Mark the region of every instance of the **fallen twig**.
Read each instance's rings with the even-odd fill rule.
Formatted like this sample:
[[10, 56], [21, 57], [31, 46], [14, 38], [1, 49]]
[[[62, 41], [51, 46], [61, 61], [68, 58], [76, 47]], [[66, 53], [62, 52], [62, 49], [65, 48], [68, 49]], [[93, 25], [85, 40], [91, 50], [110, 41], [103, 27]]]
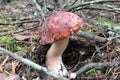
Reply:
[[[111, 31], [115, 33], [119, 33], [118, 29], [115, 29], [117, 26], [112, 26], [112, 27], [104, 24], [100, 24], [100, 23], [94, 20], [89, 19], [91, 20], [87, 19], [88, 23], [92, 24], [93, 25], [98, 26], [109, 31]], [[118, 27], [119, 27], [120, 26], [118, 26]]]
[[105, 67], [115, 67], [120, 66], [120, 61], [117, 62], [116, 60], [115, 62], [111, 62], [97, 63], [92, 63], [86, 64], [84, 67], [80, 68], [77, 72], [76, 70], [76, 75], [79, 76], [85, 72], [93, 68], [100, 69], [104, 68]]
[[60, 77], [58, 75], [44, 67], [37, 64], [27, 59], [17, 55], [17, 54], [11, 52], [1, 47], [0, 48], [1, 53], [0, 51], [0, 53], [3, 54], [9, 55], [10, 56], [28, 65], [31, 66], [36, 69], [42, 71], [48, 75], [49, 75], [55, 78], [56, 80], [60, 80]]
[[81, 7], [83, 7], [87, 5], [98, 3], [102, 3], [105, 2], [103, 3], [108, 2], [120, 2], [119, 0], [97, 0], [93, 1], [85, 2], [84, 3], [74, 6], [66, 10], [69, 11], [74, 11], [74, 9]]
[[37, 9], [41, 12], [40, 13], [44, 20], [45, 20], [45, 14], [42, 9], [40, 5], [38, 4], [36, 0], [32, 0]]
[[80, 30], [77, 34], [79, 36], [80, 36], [91, 39], [98, 42], [105, 42], [109, 40], [106, 38], [101, 37], [94, 34], [88, 33], [89, 32], [84, 32]]
[[23, 21], [12, 23], [0, 23], [0, 25], [13, 25], [26, 23], [37, 22], [39, 22], [39, 20], [32, 20], [28, 21]]
[[0, 33], [0, 37], [3, 36], [10, 35], [12, 32], [13, 34], [23, 32], [27, 30], [31, 30], [40, 26], [36, 26], [34, 27], [29, 28], [18, 30], [20, 31], [15, 31], [7, 33], [1, 34]]
[[116, 12], [120, 11], [120, 8], [107, 8], [95, 7], [89, 7], [83, 6], [85, 7], [79, 7], [81, 8], [74, 9], [74, 11], [78, 11], [82, 9], [86, 9], [95, 10], [99, 10], [112, 11], [116, 11]]

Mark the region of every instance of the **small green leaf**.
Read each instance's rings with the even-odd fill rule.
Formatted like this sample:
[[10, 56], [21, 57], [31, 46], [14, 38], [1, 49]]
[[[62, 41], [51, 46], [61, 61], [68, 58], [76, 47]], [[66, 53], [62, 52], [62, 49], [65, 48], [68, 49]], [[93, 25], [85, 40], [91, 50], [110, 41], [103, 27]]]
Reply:
[[8, 36], [2, 36], [4, 37], [0, 37], [0, 43], [8, 43], [13, 42], [11, 41], [15, 38]]
[[88, 76], [90, 77], [94, 77], [95, 75], [95, 69], [94, 68], [90, 70]]

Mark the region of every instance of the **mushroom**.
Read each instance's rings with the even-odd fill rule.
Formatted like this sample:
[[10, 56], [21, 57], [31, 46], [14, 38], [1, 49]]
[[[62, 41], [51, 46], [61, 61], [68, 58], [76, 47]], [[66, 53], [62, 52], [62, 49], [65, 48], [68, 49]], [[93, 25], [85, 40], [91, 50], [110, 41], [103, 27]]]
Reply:
[[48, 69], [54, 71], [54, 72], [63, 76], [66, 76], [68, 73], [67, 69], [66, 69], [64, 64], [62, 60], [62, 55], [68, 44], [69, 40], [69, 36], [76, 32], [84, 26], [84, 22], [83, 19], [78, 16], [78, 15], [71, 12], [59, 11], [61, 12], [58, 12], [54, 13], [47, 17], [47, 19], [43, 22], [40, 33], [40, 36], [42, 40], [48, 43], [53, 43], [47, 53], [46, 58], [46, 65]]

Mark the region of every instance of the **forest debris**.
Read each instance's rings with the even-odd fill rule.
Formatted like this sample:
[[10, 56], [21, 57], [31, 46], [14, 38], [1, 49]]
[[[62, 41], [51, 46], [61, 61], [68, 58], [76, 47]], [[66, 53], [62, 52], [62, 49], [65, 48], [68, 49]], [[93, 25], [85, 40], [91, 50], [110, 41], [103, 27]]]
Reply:
[[52, 76], [53, 77], [57, 80], [60, 80], [62, 78], [59, 76], [55, 73], [47, 69], [46, 67], [42, 66], [39, 65], [27, 59], [17, 55], [18, 54], [15, 54], [1, 47], [0, 46], [0, 51], [1, 51], [5, 54], [10, 56], [26, 64], [38, 70], [42, 71], [48, 75]]
[[28, 39], [32, 36], [28, 35], [24, 35], [16, 34], [12, 34], [12, 36], [16, 39], [21, 41], [24, 40]]
[[120, 61], [116, 62], [118, 61], [113, 61], [115, 62], [111, 62], [97, 63], [91, 63], [87, 64], [83, 67], [81, 68], [77, 71], [76, 72], [77, 76], [78, 76], [87, 71], [90, 69], [94, 68], [99, 69], [103, 68], [104, 67], [114, 67], [112, 66], [116, 67], [114, 66], [120, 66]]
[[13, 74], [15, 75], [9, 75], [9, 76], [3, 73], [0, 73], [0, 80], [20, 80], [20, 79], [19, 75]]

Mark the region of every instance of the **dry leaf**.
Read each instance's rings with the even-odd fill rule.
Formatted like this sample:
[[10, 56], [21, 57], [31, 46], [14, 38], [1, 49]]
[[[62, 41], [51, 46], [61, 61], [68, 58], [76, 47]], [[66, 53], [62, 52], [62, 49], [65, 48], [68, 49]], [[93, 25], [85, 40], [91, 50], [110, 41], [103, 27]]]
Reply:
[[20, 79], [19, 75], [13, 75], [7, 76], [6, 74], [2, 73], [0, 73], [0, 80], [20, 80]]
[[12, 34], [12, 36], [16, 39], [21, 41], [24, 40], [28, 39], [32, 36], [28, 35], [24, 35], [16, 34]]

